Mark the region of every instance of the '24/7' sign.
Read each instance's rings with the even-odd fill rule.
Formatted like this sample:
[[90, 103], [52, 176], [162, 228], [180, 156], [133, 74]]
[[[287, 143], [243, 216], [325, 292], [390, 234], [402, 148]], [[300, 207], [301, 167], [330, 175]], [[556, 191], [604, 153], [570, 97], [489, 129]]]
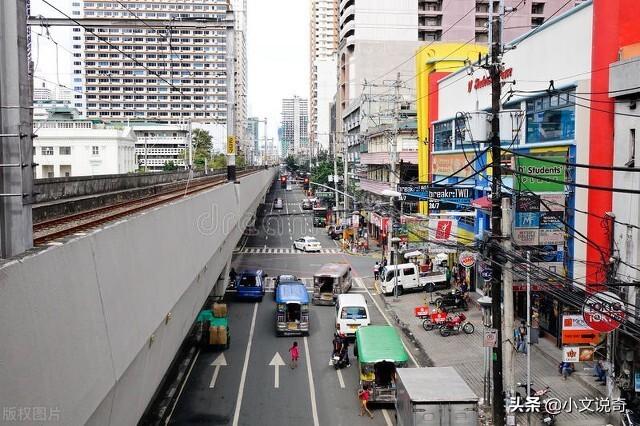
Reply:
[[428, 201], [429, 205], [429, 210], [455, 210], [453, 211], [467, 210], [471, 208], [470, 203], [473, 196], [473, 188], [460, 186], [435, 186], [427, 184], [407, 183], [397, 185], [398, 191], [408, 197], [412, 197], [424, 201]]

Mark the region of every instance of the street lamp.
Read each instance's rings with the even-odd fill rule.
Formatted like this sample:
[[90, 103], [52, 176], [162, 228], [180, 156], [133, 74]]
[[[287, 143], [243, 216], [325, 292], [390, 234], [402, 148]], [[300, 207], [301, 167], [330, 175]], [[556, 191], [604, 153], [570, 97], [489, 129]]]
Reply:
[[[490, 370], [491, 360], [491, 348], [485, 346], [484, 351], [484, 364], [483, 393], [483, 397], [485, 406], [490, 406], [491, 400]], [[492, 298], [488, 296], [483, 296], [477, 301], [482, 310], [483, 316], [483, 324], [485, 332], [492, 325], [491, 316]]]

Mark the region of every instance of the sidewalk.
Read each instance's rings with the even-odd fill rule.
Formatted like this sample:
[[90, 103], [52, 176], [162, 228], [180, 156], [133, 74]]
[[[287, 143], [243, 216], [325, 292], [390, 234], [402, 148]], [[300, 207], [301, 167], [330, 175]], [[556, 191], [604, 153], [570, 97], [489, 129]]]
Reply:
[[[422, 327], [422, 321], [414, 316], [414, 308], [425, 303], [425, 295], [429, 301], [428, 293], [419, 292], [402, 295], [397, 303], [390, 297], [380, 296], [384, 301], [391, 314], [413, 341], [417, 342], [425, 354], [429, 366], [453, 366], [480, 398], [483, 394], [483, 330], [481, 312], [478, 306], [474, 304], [465, 314], [470, 322], [475, 326], [475, 332], [470, 335], [462, 334], [446, 337], [442, 337], [437, 330], [426, 332]], [[574, 408], [569, 412], [562, 412], [556, 418], [557, 425], [575, 425], [586, 426], [605, 425], [609, 423], [604, 414], [579, 412], [577, 408], [582, 408], [581, 399], [604, 397], [605, 386], [601, 386], [593, 379], [591, 371], [583, 371], [582, 366], [565, 381], [558, 373], [557, 367], [562, 355], [561, 350], [545, 339], [540, 339], [540, 343], [533, 346], [531, 357], [532, 386], [536, 389], [549, 385], [551, 390], [549, 396], [564, 401], [574, 401]], [[517, 353], [515, 359], [516, 369], [515, 382], [526, 382], [526, 354]], [[374, 288], [373, 278], [365, 278], [367, 287]], [[539, 423], [539, 414], [531, 416]], [[518, 415], [518, 424], [523, 424], [520, 420]]]

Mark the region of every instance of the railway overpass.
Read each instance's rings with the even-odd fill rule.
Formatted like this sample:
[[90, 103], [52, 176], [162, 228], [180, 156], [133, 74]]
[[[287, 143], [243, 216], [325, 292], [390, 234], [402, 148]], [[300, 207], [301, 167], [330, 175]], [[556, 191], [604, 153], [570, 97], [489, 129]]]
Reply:
[[232, 252], [275, 178], [276, 169], [258, 171], [239, 178], [239, 184], [227, 183], [66, 238], [35, 249], [0, 264], [0, 400], [4, 407], [43, 407], [58, 414], [60, 423], [69, 425], [84, 424], [114, 425], [135, 424], [144, 412], [207, 296], [224, 285], [217, 281], [231, 257]]

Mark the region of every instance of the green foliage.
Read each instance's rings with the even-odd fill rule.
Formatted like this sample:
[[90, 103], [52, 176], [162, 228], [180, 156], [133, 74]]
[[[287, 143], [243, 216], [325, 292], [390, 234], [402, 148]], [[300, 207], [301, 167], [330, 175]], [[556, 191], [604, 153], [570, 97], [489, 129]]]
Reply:
[[196, 129], [192, 132], [193, 156], [194, 169], [204, 169], [205, 165], [205, 160], [211, 161], [212, 138], [208, 131], [201, 129]]
[[296, 159], [293, 155], [290, 155], [286, 157], [285, 162], [287, 166], [288, 169], [293, 172], [297, 171], [299, 168], [299, 166]]
[[169, 162], [165, 162], [163, 166], [163, 171], [174, 171], [178, 170], [178, 166], [172, 161], [167, 161]]
[[219, 169], [226, 168], [227, 165], [226, 156], [225, 154], [218, 154], [214, 155], [210, 163], [210, 168], [215, 169]]
[[[319, 162], [317, 166], [312, 170], [311, 181], [317, 183], [329, 186], [333, 186], [333, 183], [328, 181], [328, 176], [334, 174], [333, 161], [325, 160], [320, 162]], [[343, 166], [341, 161], [338, 161], [337, 164], [338, 174], [342, 174], [340, 172]]]
[[236, 156], [236, 167], [245, 167], [246, 165], [246, 161], [244, 153], [241, 153]]

